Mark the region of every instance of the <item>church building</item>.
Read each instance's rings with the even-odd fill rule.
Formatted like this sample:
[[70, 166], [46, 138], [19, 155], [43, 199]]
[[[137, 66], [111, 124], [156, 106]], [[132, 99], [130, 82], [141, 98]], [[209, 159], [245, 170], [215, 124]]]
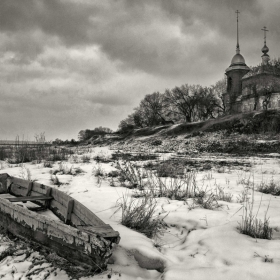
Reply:
[[251, 69], [246, 65], [244, 57], [240, 54], [238, 24], [238, 15], [239, 11], [236, 11], [237, 15], [237, 38], [236, 53], [233, 57], [230, 65], [225, 71], [227, 83], [226, 93], [224, 95], [224, 100], [227, 112], [230, 113], [248, 112], [256, 110], [263, 110], [280, 108], [280, 67], [275, 67], [269, 62], [270, 58], [268, 54], [269, 49], [266, 45], [266, 33], [268, 30], [264, 26], [264, 45], [262, 49], [262, 61], [260, 65]]

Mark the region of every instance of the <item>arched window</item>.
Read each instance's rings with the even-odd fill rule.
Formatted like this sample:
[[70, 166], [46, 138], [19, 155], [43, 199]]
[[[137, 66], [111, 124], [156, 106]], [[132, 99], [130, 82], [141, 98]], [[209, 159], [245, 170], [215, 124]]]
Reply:
[[227, 91], [230, 91], [232, 87], [232, 78], [230, 77], [228, 77], [227, 82]]

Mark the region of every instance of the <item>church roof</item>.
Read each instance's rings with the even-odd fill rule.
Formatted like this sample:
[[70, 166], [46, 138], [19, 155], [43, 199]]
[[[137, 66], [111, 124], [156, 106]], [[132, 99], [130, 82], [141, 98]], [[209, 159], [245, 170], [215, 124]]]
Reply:
[[245, 64], [245, 60], [244, 58], [240, 53], [236, 53], [233, 57], [231, 61], [231, 66], [238, 65], [247, 65]]
[[249, 71], [251, 69], [246, 65], [244, 57], [239, 53], [239, 49], [236, 54], [232, 58], [230, 66], [226, 69], [226, 72], [233, 70], [245, 70]]
[[252, 67], [250, 71], [242, 77], [242, 80], [247, 79], [247, 78], [262, 75], [269, 75], [280, 76], [280, 70], [278, 67], [274, 66], [269, 63], [266, 65], [259, 65], [255, 67]]

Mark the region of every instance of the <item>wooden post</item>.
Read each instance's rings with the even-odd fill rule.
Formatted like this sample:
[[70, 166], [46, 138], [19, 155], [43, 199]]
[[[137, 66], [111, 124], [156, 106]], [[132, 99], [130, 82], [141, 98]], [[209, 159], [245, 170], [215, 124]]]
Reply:
[[7, 180], [9, 176], [7, 173], [3, 173], [5, 174], [0, 174], [0, 195], [1, 193], [5, 193], [9, 192], [7, 190]]
[[33, 186], [33, 181], [29, 181], [31, 182], [29, 183], [26, 196], [30, 196]]
[[71, 221], [71, 215], [73, 210], [74, 204], [74, 200], [72, 199], [70, 200], [69, 200], [67, 208], [66, 216], [65, 221], [66, 224], [69, 225]]
[[[51, 196], [52, 187], [51, 189], [50, 186], [47, 190], [46, 194], [45, 195], [49, 197], [50, 196]], [[50, 204], [50, 200], [46, 200], [48, 201], [45, 201], [45, 208], [49, 209]]]

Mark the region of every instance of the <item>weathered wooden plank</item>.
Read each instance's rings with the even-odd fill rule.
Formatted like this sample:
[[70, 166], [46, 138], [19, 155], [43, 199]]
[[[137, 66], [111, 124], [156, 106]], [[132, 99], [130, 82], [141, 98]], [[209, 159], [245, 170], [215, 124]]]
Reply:
[[0, 197], [0, 210], [1, 212], [9, 214], [15, 221], [20, 222], [24, 222], [24, 224], [34, 229], [38, 229], [38, 224], [41, 230], [46, 231], [49, 226], [63, 232], [64, 230], [67, 234], [71, 234], [72, 236], [81, 238], [88, 241], [88, 235], [73, 227], [66, 225], [62, 222], [58, 221], [54, 221], [54, 220], [48, 217], [43, 215], [39, 215], [27, 209], [23, 208], [16, 204], [13, 204], [7, 200]]
[[86, 225], [86, 223], [80, 219], [77, 215], [72, 212], [71, 217], [71, 224], [75, 226], [84, 225]]
[[7, 173], [1, 173], [0, 176], [0, 181], [2, 179], [6, 180], [9, 176]]
[[74, 200], [72, 199], [70, 200], [69, 200], [66, 213], [66, 217], [65, 222], [66, 224], [70, 224], [71, 220], [71, 216], [73, 209], [74, 204]]
[[55, 237], [65, 242], [66, 243], [70, 244], [74, 244], [74, 237], [70, 230], [65, 230], [65, 228], [60, 229], [62, 228], [57, 227], [57, 223], [52, 223], [54, 224], [48, 224], [47, 231], [47, 235], [50, 236]]
[[7, 178], [10, 176], [6, 173], [2, 173], [4, 174], [0, 174], [0, 194], [2, 193], [6, 193], [7, 191]]
[[[46, 192], [46, 196], [51, 196], [52, 190], [52, 188], [48, 187]], [[49, 208], [50, 206], [50, 200], [46, 201], [45, 202], [45, 208]]]
[[68, 205], [69, 200], [72, 199], [70, 196], [54, 188], [52, 190], [52, 195], [54, 199], [55, 200], [65, 207], [69, 206]]
[[31, 211], [37, 212], [40, 211], [44, 210], [47, 208], [44, 206], [40, 206], [36, 207], [26, 207]]
[[33, 182], [31, 181], [30, 180], [27, 191], [26, 196], [30, 196], [33, 186]]
[[33, 190], [35, 192], [45, 195], [47, 193], [48, 189], [52, 189], [50, 188], [52, 187], [46, 186], [43, 184], [36, 182], [34, 182], [33, 187], [32, 191]]
[[[109, 244], [102, 244], [103, 246], [92, 247], [87, 241], [83, 241], [83, 236], [78, 236], [80, 237], [74, 239], [74, 243], [72, 244], [67, 243], [67, 240], [63, 240], [62, 238], [50, 235], [47, 235], [53, 233], [51, 230], [47, 233], [44, 231], [39, 230], [25, 227], [22, 223], [19, 223], [14, 220], [8, 215], [1, 213], [0, 225], [9, 230], [10, 232], [19, 237], [37, 242], [49, 249], [55, 250], [57, 254], [86, 269], [98, 270], [102, 269], [105, 270], [108, 259], [110, 256], [110, 249]], [[91, 253], [87, 252], [91, 249], [92, 251]], [[57, 233], [54, 231], [55, 235]]]
[[104, 226], [77, 226], [78, 229], [82, 229], [82, 230], [91, 234], [91, 233], [100, 235], [103, 237], [119, 237], [119, 232], [113, 230], [111, 226], [107, 224], [102, 225]]
[[12, 182], [12, 183], [17, 185], [23, 188], [28, 189], [29, 183], [30, 181], [19, 178], [14, 177], [11, 177], [7, 179]]
[[57, 201], [53, 199], [53, 200], [50, 201], [50, 205], [49, 209], [57, 216], [63, 221], [65, 221], [66, 214], [67, 208], [61, 204]]
[[92, 212], [87, 208], [79, 202], [76, 200], [75, 200], [73, 209], [73, 213], [75, 214], [82, 220], [88, 225], [92, 225], [96, 226], [103, 225], [106, 224], [100, 219]]
[[6, 198], [11, 202], [20, 202], [31, 201], [46, 200], [50, 200], [54, 198], [50, 196], [49, 197], [45, 196], [24, 196], [22, 197], [18, 197], [10, 198]]
[[25, 196], [27, 192], [27, 188], [21, 186], [13, 183], [12, 184], [10, 188], [10, 193], [15, 195], [18, 196]]
[[32, 190], [30, 194], [30, 196], [39, 196], [46, 195], [41, 193], [40, 193], [36, 191]]

